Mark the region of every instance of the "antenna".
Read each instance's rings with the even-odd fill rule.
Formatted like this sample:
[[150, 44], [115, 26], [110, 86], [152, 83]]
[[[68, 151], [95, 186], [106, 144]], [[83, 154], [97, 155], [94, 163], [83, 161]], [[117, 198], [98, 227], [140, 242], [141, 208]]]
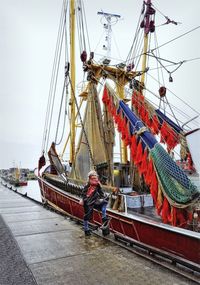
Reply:
[[106, 36], [105, 37], [105, 45], [104, 43], [103, 48], [106, 52], [106, 54], [101, 61], [109, 62], [108, 65], [110, 62], [109, 58], [111, 57], [111, 46], [112, 34], [112, 30], [111, 26], [117, 23], [119, 18], [121, 18], [121, 16], [116, 14], [106, 13], [102, 11], [101, 12], [97, 12], [98, 15], [102, 15], [103, 17], [101, 18], [106, 20], [106, 23], [103, 23], [103, 27], [105, 31]]

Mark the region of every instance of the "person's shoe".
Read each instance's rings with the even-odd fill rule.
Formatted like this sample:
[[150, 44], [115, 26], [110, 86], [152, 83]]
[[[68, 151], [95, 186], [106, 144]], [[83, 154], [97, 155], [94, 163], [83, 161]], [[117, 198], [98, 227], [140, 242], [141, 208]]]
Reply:
[[106, 216], [107, 217], [102, 218], [102, 226], [101, 224], [100, 229], [102, 229], [102, 230], [108, 227], [109, 227], [110, 217]]
[[102, 219], [102, 224], [106, 224], [106, 222], [107, 222], [111, 219], [107, 216], [103, 218]]
[[91, 236], [91, 230], [89, 229], [90, 230], [85, 230], [85, 236]]
[[102, 218], [102, 226], [100, 228], [102, 231], [103, 236], [106, 236], [110, 234], [109, 224], [110, 222], [110, 217], [106, 216], [107, 217]]

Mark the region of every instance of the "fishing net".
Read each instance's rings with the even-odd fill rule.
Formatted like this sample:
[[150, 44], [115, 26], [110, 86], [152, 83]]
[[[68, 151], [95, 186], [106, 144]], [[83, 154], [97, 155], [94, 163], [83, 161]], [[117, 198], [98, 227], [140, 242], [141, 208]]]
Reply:
[[185, 207], [192, 202], [199, 196], [199, 192], [196, 186], [191, 182], [187, 176], [176, 164], [171, 158], [161, 145], [156, 144], [150, 152], [151, 156], [153, 159], [154, 165], [163, 189], [166, 195], [170, 199], [170, 203], [179, 207], [183, 206]]
[[97, 93], [96, 86], [94, 83], [90, 83], [88, 87], [88, 94], [87, 103], [84, 116], [83, 125], [84, 127], [81, 132], [76, 154], [75, 160], [72, 170], [71, 177], [84, 180], [87, 180], [87, 173], [97, 165], [103, 164], [107, 162], [103, 135], [103, 131], [102, 122], [100, 114], [100, 104]]

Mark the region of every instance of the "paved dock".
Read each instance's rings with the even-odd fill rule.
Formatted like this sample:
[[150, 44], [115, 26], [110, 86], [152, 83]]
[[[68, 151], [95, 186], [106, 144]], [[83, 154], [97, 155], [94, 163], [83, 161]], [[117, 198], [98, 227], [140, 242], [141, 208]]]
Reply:
[[93, 236], [85, 238], [81, 226], [67, 218], [46, 209], [27, 198], [22, 197], [7, 188], [0, 186], [0, 285], [36, 285], [97, 285], [114, 285], [123, 284], [146, 285], [150, 284], [181, 285], [196, 284], [185, 279], [128, 251], [97, 236]]

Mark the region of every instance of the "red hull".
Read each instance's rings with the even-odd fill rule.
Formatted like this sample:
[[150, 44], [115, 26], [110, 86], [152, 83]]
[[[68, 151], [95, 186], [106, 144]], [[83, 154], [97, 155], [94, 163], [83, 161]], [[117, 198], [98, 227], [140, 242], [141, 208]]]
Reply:
[[27, 186], [28, 182], [27, 184], [27, 181], [20, 181], [19, 184], [19, 186]]
[[[168, 252], [198, 264], [200, 263], [200, 234], [186, 230], [174, 227], [133, 215], [128, 216], [108, 209], [107, 213], [111, 218], [110, 227], [113, 232], [122, 234], [127, 237]], [[79, 199], [72, 195], [65, 192], [46, 182], [46, 181], [38, 177], [42, 196], [49, 202], [57, 206], [59, 210], [64, 211], [76, 218], [83, 219], [84, 212], [83, 207], [79, 203]], [[91, 223], [101, 224], [101, 214], [95, 209]]]

